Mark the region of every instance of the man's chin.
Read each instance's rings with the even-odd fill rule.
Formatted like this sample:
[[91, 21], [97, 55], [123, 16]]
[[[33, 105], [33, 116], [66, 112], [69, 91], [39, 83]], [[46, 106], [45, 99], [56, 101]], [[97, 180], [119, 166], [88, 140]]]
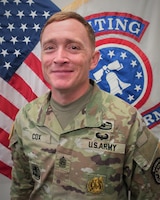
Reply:
[[51, 87], [55, 90], [60, 91], [67, 91], [71, 88], [66, 86], [66, 85], [54, 85]]

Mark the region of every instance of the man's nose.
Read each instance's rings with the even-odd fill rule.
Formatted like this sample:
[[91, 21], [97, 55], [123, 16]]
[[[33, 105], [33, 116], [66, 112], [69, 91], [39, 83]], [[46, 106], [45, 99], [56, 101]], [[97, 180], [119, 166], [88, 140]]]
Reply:
[[57, 48], [53, 61], [53, 62], [58, 63], [64, 63], [68, 61], [68, 56], [66, 55], [68, 55], [66, 50], [62, 47], [58, 47], [60, 48]]

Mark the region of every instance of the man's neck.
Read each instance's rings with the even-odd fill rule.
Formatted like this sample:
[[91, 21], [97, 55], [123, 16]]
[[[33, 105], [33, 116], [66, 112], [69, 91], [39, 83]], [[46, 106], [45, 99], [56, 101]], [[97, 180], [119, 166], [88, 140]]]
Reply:
[[89, 90], [90, 85], [89, 83], [86, 87], [78, 90], [78, 89], [70, 91], [69, 89], [69, 91], [65, 90], [59, 90], [51, 89], [52, 91], [52, 97], [54, 100], [55, 101], [62, 105], [67, 105], [77, 100], [81, 97]]

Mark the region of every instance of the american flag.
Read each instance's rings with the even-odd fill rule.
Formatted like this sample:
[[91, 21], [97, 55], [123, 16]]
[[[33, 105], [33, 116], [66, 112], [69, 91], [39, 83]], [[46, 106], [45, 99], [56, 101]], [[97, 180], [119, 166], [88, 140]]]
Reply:
[[48, 18], [54, 13], [60, 10], [54, 3], [49, 0], [0, 0], [0, 69], [0, 173], [11, 179], [11, 170], [12, 164], [10, 152], [8, 139], [12, 124], [19, 109], [23, 106], [28, 102], [48, 91], [48, 86], [45, 82], [43, 78], [41, 70], [40, 53], [40, 47], [39, 38], [41, 29]]

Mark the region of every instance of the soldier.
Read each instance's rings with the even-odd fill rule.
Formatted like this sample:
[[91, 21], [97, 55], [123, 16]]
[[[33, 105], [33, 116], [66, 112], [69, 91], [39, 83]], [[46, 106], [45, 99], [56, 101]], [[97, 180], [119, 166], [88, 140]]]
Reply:
[[156, 200], [160, 199], [160, 147], [158, 139], [147, 128], [140, 115], [135, 108], [118, 98], [110, 94], [99, 89], [96, 84], [88, 78], [89, 70], [93, 69], [97, 65], [99, 58], [99, 52], [95, 50], [95, 38], [94, 33], [90, 25], [78, 14], [74, 12], [58, 12], [49, 19], [42, 30], [41, 35], [41, 52], [42, 68], [45, 79], [51, 86], [51, 91], [31, 102], [21, 109], [16, 117], [11, 135], [10, 144], [12, 152], [13, 163], [11, 193], [11, 200], [79, 200], [83, 199], [88, 200], [125, 200], [129, 199], [140, 200]]

